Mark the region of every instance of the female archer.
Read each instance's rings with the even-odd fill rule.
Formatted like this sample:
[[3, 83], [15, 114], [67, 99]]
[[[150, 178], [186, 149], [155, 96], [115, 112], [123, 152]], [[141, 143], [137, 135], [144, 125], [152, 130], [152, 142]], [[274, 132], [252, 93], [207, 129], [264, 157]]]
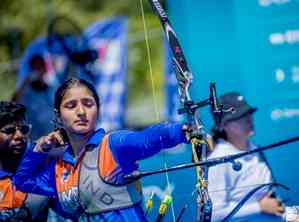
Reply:
[[[184, 131], [185, 125], [178, 123], [160, 123], [138, 132], [123, 130], [107, 133], [102, 129], [95, 129], [100, 110], [100, 102], [94, 87], [86, 81], [81, 79], [70, 79], [61, 85], [56, 93], [54, 106], [57, 120], [67, 136], [62, 136], [61, 130], [53, 132], [39, 139], [31, 151], [27, 152], [16, 175], [16, 184], [21, 190], [53, 197], [57, 200], [56, 210], [66, 218], [83, 221], [129, 222], [146, 221], [141, 205], [142, 196], [138, 182], [124, 180], [124, 175], [132, 172], [138, 168], [137, 161], [150, 157], [163, 149], [173, 147], [180, 143], [186, 143], [186, 137]], [[59, 158], [49, 160], [51, 150], [63, 149], [63, 155]]]
[[[262, 184], [266, 184], [272, 182], [272, 178], [271, 173], [267, 165], [260, 155], [249, 155], [238, 160], [241, 163], [242, 167], [239, 171], [235, 171], [230, 164], [220, 164], [209, 169], [209, 193], [213, 203], [213, 221], [220, 221], [225, 218], [252, 188]], [[257, 109], [250, 106], [246, 101], [243, 96], [236, 92], [231, 92], [225, 94], [220, 97], [220, 102], [225, 109], [234, 108], [235, 112], [231, 113], [224, 113], [223, 117], [219, 126], [214, 131], [215, 148], [208, 158], [216, 158], [228, 155], [236, 154], [254, 149], [256, 146], [249, 140], [254, 133], [254, 128], [252, 116]], [[263, 190], [254, 194], [233, 217], [230, 221], [282, 221], [282, 216], [284, 209], [282, 203], [277, 200], [269, 190]]]

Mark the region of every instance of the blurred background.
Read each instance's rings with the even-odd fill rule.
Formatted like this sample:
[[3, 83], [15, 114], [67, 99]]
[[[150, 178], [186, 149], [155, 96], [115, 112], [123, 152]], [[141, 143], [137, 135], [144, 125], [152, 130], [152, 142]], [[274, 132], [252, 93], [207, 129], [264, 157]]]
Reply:
[[[25, 1], [9, 0], [1, 0], [0, 9], [0, 100], [16, 99], [32, 107], [31, 114], [32, 122], [50, 121], [51, 112], [42, 116], [40, 109], [50, 110], [53, 92], [58, 84], [73, 73], [94, 82], [103, 102], [103, 117], [99, 125], [109, 130], [125, 127], [138, 129], [160, 120], [179, 120], [176, 110], [178, 106], [177, 89], [168, 50], [159, 21], [154, 14], [147, 1], [143, 1], [147, 31], [149, 40], [154, 87], [153, 91], [150, 69], [148, 62], [140, 3], [135, 0], [118, 0], [114, 1], [102, 0], [29, 0]], [[225, 1], [209, 0], [161, 0], [166, 8], [194, 76], [192, 95], [196, 101], [208, 98], [208, 86], [211, 81], [215, 81], [219, 94], [231, 91], [239, 91], [246, 97], [249, 103], [258, 108], [255, 118], [256, 135], [253, 140], [261, 146], [298, 135], [299, 115], [299, 12], [299, 0], [255, 0], [247, 1], [229, 0]], [[171, 187], [166, 185], [165, 174], [143, 179], [145, 197], [155, 191], [155, 202], [153, 211], [149, 215], [150, 221], [156, 217], [159, 202], [167, 192], [172, 192], [174, 199], [174, 211], [176, 215], [186, 202], [188, 206], [183, 221], [193, 221], [195, 217], [195, 201], [191, 194], [195, 184], [195, 171], [191, 169], [169, 174]], [[298, 143], [265, 152], [275, 180], [291, 188], [289, 192], [279, 191], [282, 198], [289, 200], [288, 205], [299, 205], [298, 159], [299, 154]], [[187, 146], [178, 148], [140, 163], [142, 170], [156, 169], [163, 166], [189, 162], [192, 154]], [[44, 73], [43, 78], [47, 86], [31, 84], [34, 92], [26, 90], [30, 78], [37, 79], [37, 73]], [[207, 108], [199, 111], [208, 132], [212, 126], [212, 119]], [[169, 212], [164, 221], [173, 221], [173, 215]], [[70, 33], [75, 34], [65, 38], [60, 37]], [[38, 132], [33, 132], [33, 138], [38, 136]], [[40, 115], [34, 115], [38, 111]]]
[[[48, 26], [58, 15], [72, 21], [72, 25], [64, 21], [57, 21], [64, 24], [53, 24], [56, 32], [60, 25], [65, 29], [77, 29], [71, 26], [76, 26], [83, 31], [93, 24], [99, 21], [114, 17], [123, 16], [128, 25], [128, 50], [126, 76], [127, 95], [128, 117], [128, 122], [135, 122], [144, 125], [154, 121], [155, 115], [152, 104], [152, 90], [148, 64], [146, 58], [146, 47], [144, 41], [144, 35], [140, 4], [134, 0], [124, 0], [113, 2], [103, 0], [99, 1], [97, 0], [77, 1], [69, 0], [65, 1], [55, 0], [6, 1], [4, 0], [0, 7], [1, 13], [0, 32], [0, 100], [6, 100], [11, 98], [16, 89], [16, 83], [20, 69], [20, 63], [28, 45], [37, 39], [48, 35]], [[160, 89], [163, 81], [162, 69], [163, 59], [162, 34], [159, 23], [147, 2], [144, 7], [151, 48], [153, 72], [159, 107], [162, 105], [163, 97]], [[147, 118], [142, 115], [146, 112]]]

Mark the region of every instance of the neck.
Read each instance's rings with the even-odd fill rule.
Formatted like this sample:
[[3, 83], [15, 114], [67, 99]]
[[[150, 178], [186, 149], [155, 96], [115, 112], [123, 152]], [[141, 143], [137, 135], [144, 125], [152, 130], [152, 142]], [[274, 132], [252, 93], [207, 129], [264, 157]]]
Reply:
[[0, 161], [0, 169], [7, 172], [15, 174], [18, 167], [22, 158], [21, 159], [21, 154], [20, 156], [12, 155], [9, 156], [3, 155]]
[[83, 149], [84, 149], [86, 143], [90, 135], [90, 133], [86, 134], [68, 134], [70, 144], [73, 150], [75, 157], [77, 157], [82, 150]]
[[230, 143], [240, 150], [247, 150], [248, 148], [248, 142], [249, 144], [248, 138], [243, 138], [239, 136], [229, 136], [228, 134], [227, 139], [229, 143]]

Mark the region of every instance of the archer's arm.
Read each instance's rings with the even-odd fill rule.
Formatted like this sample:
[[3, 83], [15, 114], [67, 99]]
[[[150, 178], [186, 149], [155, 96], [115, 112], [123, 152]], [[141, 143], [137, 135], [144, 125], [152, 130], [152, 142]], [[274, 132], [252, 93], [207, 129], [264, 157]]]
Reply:
[[126, 165], [129, 163], [133, 163], [139, 160], [141, 160], [154, 155], [163, 149], [171, 148], [181, 143], [185, 143], [187, 142], [185, 134], [182, 130], [183, 124], [179, 123], [160, 123], [151, 126], [139, 132], [126, 130], [127, 131], [117, 131], [111, 134], [109, 138], [109, 145], [112, 152], [117, 161], [121, 165]]
[[29, 149], [25, 154], [23, 159], [14, 177], [14, 183], [18, 189], [24, 192], [30, 193], [34, 193], [47, 196], [52, 197], [56, 195], [55, 184], [55, 161], [47, 162], [47, 153], [35, 152]]

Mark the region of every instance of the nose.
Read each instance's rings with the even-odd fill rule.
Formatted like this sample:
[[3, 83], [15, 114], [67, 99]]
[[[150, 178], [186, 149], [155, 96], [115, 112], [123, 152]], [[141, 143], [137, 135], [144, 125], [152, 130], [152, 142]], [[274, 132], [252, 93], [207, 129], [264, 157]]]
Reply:
[[78, 104], [77, 111], [77, 115], [81, 116], [86, 114], [85, 108], [82, 104]]
[[13, 139], [15, 140], [19, 140], [25, 138], [25, 135], [19, 130], [21, 129], [16, 128], [16, 130], [14, 134], [13, 135]]

